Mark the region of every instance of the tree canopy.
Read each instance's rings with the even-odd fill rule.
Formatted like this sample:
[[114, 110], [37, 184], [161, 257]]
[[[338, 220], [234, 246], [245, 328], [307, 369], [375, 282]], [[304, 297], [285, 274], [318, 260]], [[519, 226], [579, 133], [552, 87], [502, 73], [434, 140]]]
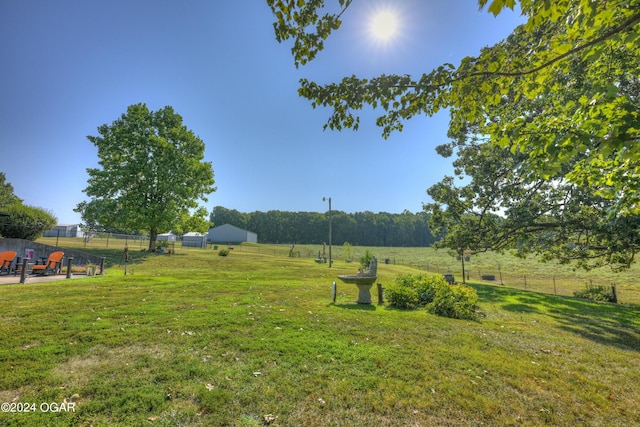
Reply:
[[[81, 213], [84, 221], [92, 228], [111, 227], [123, 230], [138, 231], [148, 231], [150, 235], [150, 250], [155, 250], [156, 234], [181, 228], [186, 220], [196, 224], [190, 211], [197, 208], [200, 200], [207, 201], [206, 196], [215, 190], [212, 164], [204, 161], [204, 142], [182, 124], [182, 117], [174, 112], [173, 108], [168, 106], [154, 112], [149, 110], [145, 104], [137, 104], [128, 107], [127, 112], [110, 125], [105, 124], [98, 127], [99, 136], [87, 136], [88, 140], [98, 148], [98, 153], [100, 168], [88, 168], [88, 186], [84, 191], [91, 199], [78, 204], [75, 210]], [[200, 209], [195, 212], [204, 215], [207, 211]]]
[[[513, 235], [550, 255], [586, 260], [598, 258], [623, 265], [632, 260], [637, 240], [635, 236], [615, 243], [615, 239], [636, 226], [640, 202], [640, 0], [561, 0], [550, 2], [527, 0], [479, 0], [479, 6], [494, 14], [518, 5], [526, 21], [504, 40], [454, 64], [444, 64], [420, 76], [392, 75], [362, 78], [352, 75], [338, 82], [321, 84], [301, 78], [299, 93], [315, 106], [329, 107], [332, 112], [325, 126], [332, 129], [359, 128], [358, 111], [367, 106], [383, 110], [377, 121], [384, 137], [402, 129], [406, 120], [418, 115], [432, 115], [445, 108], [450, 112], [449, 135], [454, 141], [439, 148], [440, 154], [460, 156], [458, 175], [473, 178], [471, 184], [459, 188], [450, 177], [428, 190], [436, 202], [428, 207], [438, 225], [452, 231], [455, 220], [459, 230], [449, 243], [464, 241], [477, 248], [502, 245]], [[275, 15], [274, 30], [279, 41], [294, 39], [292, 50], [296, 66], [303, 65], [322, 51], [324, 40], [341, 25], [341, 17], [352, 1], [301, 0], [297, 1], [267, 0]], [[463, 230], [482, 225], [483, 236], [465, 234]], [[496, 229], [511, 224], [512, 234]], [[507, 215], [509, 221], [497, 221], [496, 214]], [[535, 244], [524, 237], [535, 231]], [[553, 237], [554, 247], [541, 237]], [[571, 235], [564, 246], [559, 242]]]
[[[336, 245], [342, 245], [346, 242], [361, 246], [400, 246], [419, 247], [430, 246], [435, 240], [430, 231], [426, 212], [413, 213], [406, 211], [400, 214], [380, 212], [365, 212], [347, 213], [334, 209], [331, 213], [332, 229], [332, 242]], [[236, 210], [215, 206], [209, 219], [217, 225], [229, 224], [257, 233], [260, 243], [277, 243], [320, 244], [328, 242], [328, 214], [313, 212], [295, 212], [277, 211], [242, 213]]]
[[9, 216], [0, 218], [0, 236], [11, 238], [18, 238], [30, 240], [34, 240], [42, 235], [44, 231], [51, 229], [56, 225], [57, 218], [50, 212], [44, 209], [36, 207], [24, 205], [22, 200], [14, 192], [13, 186], [7, 181], [4, 173], [0, 171], [0, 211]]

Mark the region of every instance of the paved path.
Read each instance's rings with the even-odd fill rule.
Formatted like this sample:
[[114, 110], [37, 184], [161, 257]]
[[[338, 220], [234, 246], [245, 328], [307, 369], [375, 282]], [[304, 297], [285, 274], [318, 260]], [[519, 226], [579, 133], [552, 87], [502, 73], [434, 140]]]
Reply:
[[[25, 284], [45, 282], [53, 281], [66, 280], [66, 273], [61, 274], [45, 276], [39, 275], [30, 275], [25, 279]], [[0, 285], [16, 284], [20, 284], [20, 276], [19, 274], [15, 276], [12, 274], [6, 275], [2, 274], [4, 275], [0, 275]], [[85, 274], [72, 274], [70, 278], [76, 278], [87, 277]]]

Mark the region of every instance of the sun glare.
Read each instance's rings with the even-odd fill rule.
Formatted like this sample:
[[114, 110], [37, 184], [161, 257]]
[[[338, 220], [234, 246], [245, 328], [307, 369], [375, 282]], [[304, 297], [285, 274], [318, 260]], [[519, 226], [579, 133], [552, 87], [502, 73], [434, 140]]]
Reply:
[[370, 32], [374, 39], [380, 42], [387, 42], [393, 39], [398, 34], [398, 15], [390, 10], [387, 9], [381, 10], [373, 14], [369, 26]]

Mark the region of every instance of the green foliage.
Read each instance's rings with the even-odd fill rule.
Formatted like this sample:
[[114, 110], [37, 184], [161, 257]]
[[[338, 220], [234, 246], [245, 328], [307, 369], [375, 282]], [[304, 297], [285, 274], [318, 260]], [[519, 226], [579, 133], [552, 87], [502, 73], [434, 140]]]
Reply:
[[586, 299], [598, 302], [616, 302], [614, 299], [611, 288], [606, 286], [587, 286], [587, 288], [583, 290], [574, 292], [574, 296], [578, 298]]
[[4, 172], [0, 172], [0, 209], [4, 209], [4, 207], [18, 203], [22, 203], [22, 200], [17, 197], [14, 193], [13, 187], [10, 183], [6, 182], [6, 177]]
[[399, 275], [393, 285], [386, 289], [385, 294], [390, 306], [405, 309], [412, 309], [425, 306], [431, 313], [441, 316], [452, 318], [473, 320], [477, 318], [478, 305], [478, 295], [473, 288], [461, 285], [449, 285], [441, 276], [425, 275]]
[[[333, 245], [342, 245], [346, 242], [356, 242], [362, 246], [430, 246], [435, 240], [428, 227], [428, 215], [424, 212], [413, 213], [406, 210], [400, 214], [364, 212], [348, 213], [332, 210]], [[217, 206], [211, 211], [210, 220], [217, 225], [229, 224], [257, 233], [261, 242], [274, 243], [286, 241], [300, 244], [323, 243], [327, 240], [328, 216], [317, 212], [296, 212], [272, 210], [267, 212], [257, 211], [249, 213], [243, 213], [233, 209]]]
[[478, 304], [478, 296], [476, 292], [473, 288], [463, 285], [450, 285], [445, 283], [443, 284], [438, 284], [436, 290], [433, 301], [427, 307], [430, 312], [437, 315], [452, 318], [474, 320], [477, 318]]
[[374, 257], [373, 253], [369, 250], [367, 249], [360, 258], [359, 261], [360, 261], [360, 265], [363, 269], [367, 269], [370, 265], [370, 264]]
[[352, 247], [352, 245], [348, 242], [344, 242], [342, 250], [342, 254], [343, 260], [347, 261], [351, 261], [353, 252]]
[[[390, 287], [390, 290], [386, 292], [388, 300], [392, 306], [396, 306], [402, 308], [408, 308], [423, 307], [429, 304], [434, 300], [438, 287], [446, 283], [441, 276], [427, 275], [422, 274], [418, 275], [404, 274], [396, 277], [395, 284]], [[401, 295], [406, 294], [411, 295], [415, 295], [416, 300], [412, 307], [406, 306], [402, 307], [403, 304], [400, 300], [396, 300], [396, 294]]]
[[20, 203], [15, 203], [3, 208], [4, 213], [10, 214], [10, 218], [9, 222], [0, 224], [0, 235], [7, 238], [17, 238], [29, 240], [34, 240], [41, 236], [46, 231], [55, 227], [57, 220], [55, 216], [50, 212], [40, 208], [24, 205]]
[[173, 230], [178, 233], [196, 232], [203, 233], [207, 233], [212, 224], [207, 217], [208, 217], [208, 212], [206, 208], [201, 206], [191, 213], [187, 212], [183, 213], [180, 223]]
[[230, 252], [228, 249], [221, 249], [218, 251], [218, 255], [224, 257], [228, 256]]
[[[206, 200], [206, 195], [215, 191], [211, 162], [203, 162], [205, 145], [203, 141], [182, 124], [182, 118], [169, 106], [154, 112], [149, 110], [145, 104], [128, 106], [127, 112], [111, 124], [98, 127], [99, 136], [86, 137], [98, 148], [100, 168], [87, 168], [89, 176], [88, 185], [84, 191], [92, 200], [80, 202], [75, 210], [81, 213], [84, 221], [91, 227], [113, 227], [126, 230], [145, 230], [150, 232], [150, 250], [154, 250], [155, 238], [158, 233], [178, 228], [189, 221], [189, 210], [197, 208], [198, 199]], [[196, 217], [205, 216], [201, 209], [196, 211]]]
[[410, 286], [400, 284], [389, 285], [385, 290], [385, 297], [390, 306], [402, 309], [414, 309], [420, 306], [420, 299], [417, 290]]
[[[487, 154], [498, 160], [503, 155], [493, 149], [499, 148], [511, 153], [518, 162], [509, 161], [510, 170], [494, 164], [494, 171], [502, 170], [506, 176], [486, 170], [478, 172], [487, 178], [481, 186], [470, 185], [459, 191], [451, 185], [442, 196], [452, 203], [461, 194], [465, 205], [459, 206], [442, 201], [453, 214], [439, 223], [452, 234], [446, 246], [458, 250], [480, 246], [491, 246], [490, 239], [510, 240], [507, 232], [496, 232], [494, 213], [513, 209], [513, 225], [519, 221], [543, 236], [548, 223], [552, 231], [552, 246], [536, 237], [533, 248], [553, 247], [546, 256], [580, 260], [585, 266], [591, 259], [604, 258], [605, 263], [628, 264], [639, 247], [635, 232], [629, 244], [620, 239], [624, 230], [634, 230], [640, 210], [640, 99], [640, 0], [601, 2], [586, 0], [533, 1], [497, 0], [479, 0], [478, 4], [494, 16], [518, 4], [527, 21], [503, 41], [485, 48], [475, 57], [465, 57], [457, 64], [443, 64], [418, 76], [388, 75], [364, 79], [351, 75], [336, 83], [321, 84], [305, 79], [300, 80], [299, 95], [308, 99], [313, 107], [328, 107], [331, 112], [325, 127], [337, 130], [360, 127], [359, 111], [371, 107], [383, 110], [376, 122], [385, 138], [393, 132], [402, 130], [406, 120], [416, 116], [431, 116], [443, 109], [450, 112], [449, 134], [453, 139], [474, 136], [477, 155]], [[314, 58], [330, 33], [340, 27], [342, 13], [350, 5], [349, 1], [334, 2], [336, 11], [319, 14], [325, 8], [325, 1], [300, 0], [295, 2], [268, 0], [276, 18], [274, 26], [279, 42], [292, 37], [296, 66]], [[492, 189], [501, 190], [490, 206], [490, 177], [499, 178]], [[589, 222], [591, 217], [600, 219], [593, 230], [580, 226]], [[579, 196], [566, 203], [561, 198], [562, 192]], [[548, 182], [540, 198], [535, 194], [542, 181]], [[468, 203], [476, 197], [483, 203], [480, 209]], [[449, 156], [453, 153], [451, 147], [443, 147], [438, 151]], [[481, 226], [475, 236], [468, 233], [475, 227]], [[606, 238], [606, 228], [617, 232]], [[576, 224], [564, 233], [563, 226]], [[559, 184], [564, 188], [561, 192], [553, 189]], [[511, 183], [513, 187], [500, 186], [502, 182]], [[565, 247], [559, 243], [567, 236]], [[522, 247], [530, 243], [525, 238]]]

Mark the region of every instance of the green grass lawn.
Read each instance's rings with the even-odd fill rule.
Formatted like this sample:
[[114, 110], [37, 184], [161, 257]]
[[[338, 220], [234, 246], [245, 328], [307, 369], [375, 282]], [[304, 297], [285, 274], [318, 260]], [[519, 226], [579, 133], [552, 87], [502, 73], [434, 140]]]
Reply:
[[[0, 402], [19, 404], [36, 403], [34, 412], [0, 413], [0, 425], [103, 426], [191, 426], [541, 426], [621, 426], [640, 425], [640, 311], [637, 306], [602, 304], [475, 283], [483, 316], [477, 323], [443, 318], [421, 311], [400, 311], [381, 305], [357, 305], [355, 286], [339, 283], [336, 304], [331, 302], [331, 285], [338, 274], [354, 274], [358, 264], [337, 263], [331, 269], [308, 258], [289, 258], [274, 251], [234, 251], [227, 257], [218, 257], [214, 251], [182, 251], [172, 256], [132, 252], [134, 259], [125, 276], [118, 249], [100, 249], [114, 260], [105, 276], [0, 287]], [[420, 271], [407, 266], [379, 263], [379, 282], [389, 285], [398, 274]], [[74, 411], [43, 412], [41, 404], [66, 402], [74, 404]]]

